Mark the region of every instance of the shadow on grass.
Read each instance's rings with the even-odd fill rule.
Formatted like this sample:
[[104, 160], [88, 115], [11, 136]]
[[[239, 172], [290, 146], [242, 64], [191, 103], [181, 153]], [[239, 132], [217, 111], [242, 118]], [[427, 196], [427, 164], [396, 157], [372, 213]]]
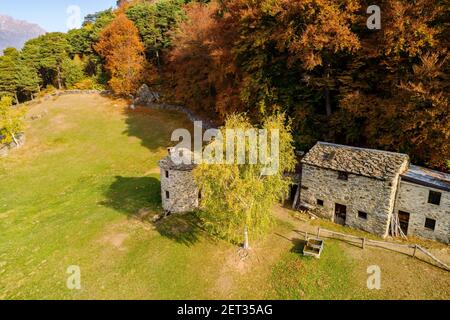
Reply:
[[293, 245], [293, 246], [290, 251], [290, 252], [294, 253], [303, 254], [303, 251], [306, 244], [306, 241], [303, 239], [293, 238], [291, 239], [285, 236], [278, 233], [276, 233], [274, 234], [292, 243]]
[[151, 151], [159, 150], [160, 148], [164, 148], [171, 145], [171, 136], [173, 131], [181, 126], [191, 131], [193, 130], [193, 126], [185, 116], [185, 115], [180, 112], [174, 111], [169, 111], [155, 110], [143, 107], [139, 107], [134, 110], [127, 108], [125, 111], [127, 128], [124, 133], [131, 137], [136, 137], [141, 140], [142, 147], [143, 146]]
[[106, 198], [100, 205], [111, 208], [125, 215], [130, 219], [138, 219], [145, 223], [151, 224], [162, 236], [183, 244], [190, 246], [199, 240], [199, 234], [201, 231], [199, 221], [195, 214], [173, 215], [156, 222], [151, 222], [154, 216], [162, 214], [161, 203], [160, 181], [152, 177], [126, 177], [116, 176], [115, 180], [104, 194]]
[[296, 253], [303, 255], [304, 248], [306, 245], [306, 241], [301, 239], [299, 239], [295, 238], [291, 240], [293, 247], [289, 252]]
[[106, 201], [102, 202], [102, 205], [112, 208], [126, 215], [131, 218], [136, 218], [139, 211], [143, 208], [150, 208], [157, 211], [161, 204], [160, 183], [158, 179], [151, 177], [126, 177], [116, 176], [114, 181], [105, 193]]
[[193, 213], [187, 213], [189, 214], [177, 215], [173, 215], [166, 218], [158, 222], [154, 223], [156, 230], [163, 236], [167, 238], [187, 246], [190, 246], [196, 243], [199, 239], [200, 234], [202, 231], [198, 217]]

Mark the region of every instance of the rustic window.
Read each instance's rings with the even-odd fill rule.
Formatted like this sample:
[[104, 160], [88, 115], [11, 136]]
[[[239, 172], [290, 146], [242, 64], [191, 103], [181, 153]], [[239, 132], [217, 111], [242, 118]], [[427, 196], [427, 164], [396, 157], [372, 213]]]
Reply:
[[438, 205], [440, 205], [441, 199], [441, 193], [439, 192], [434, 191], [430, 191], [429, 194], [428, 203]]
[[348, 176], [349, 176], [347, 172], [339, 172], [338, 177], [339, 180], [342, 180], [347, 181], [348, 180]]
[[367, 213], [362, 211], [358, 211], [358, 216], [359, 218], [367, 220], [368, 213], [367, 215]]
[[166, 191], [166, 199], [170, 199], [170, 195], [169, 191]]
[[317, 199], [317, 205], [322, 206], [323, 208], [324, 204], [324, 201], [319, 199]]
[[435, 230], [436, 222], [436, 220], [428, 218], [426, 218], [425, 223], [425, 228], [433, 231]]
[[169, 171], [165, 171], [165, 174], [166, 178], [169, 178]]

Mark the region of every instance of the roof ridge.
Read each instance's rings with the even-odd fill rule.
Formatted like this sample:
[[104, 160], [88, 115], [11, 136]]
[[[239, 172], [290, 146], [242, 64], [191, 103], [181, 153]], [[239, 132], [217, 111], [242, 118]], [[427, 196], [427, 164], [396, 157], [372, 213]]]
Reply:
[[410, 162], [409, 156], [406, 154], [380, 150], [355, 147], [325, 142], [318, 142], [305, 156], [302, 160], [302, 163], [313, 165], [333, 170], [347, 172], [355, 174], [383, 180], [388, 180], [394, 178], [397, 174], [401, 174], [408, 166]]
[[318, 141], [317, 144], [327, 145], [332, 146], [346, 148], [359, 150], [366, 151], [375, 152], [386, 153], [396, 155], [401, 155], [409, 157], [409, 155], [405, 153], [396, 152], [377, 149], [367, 148], [362, 147], [358, 147], [347, 145], [340, 144], [327, 142], [322, 141]]

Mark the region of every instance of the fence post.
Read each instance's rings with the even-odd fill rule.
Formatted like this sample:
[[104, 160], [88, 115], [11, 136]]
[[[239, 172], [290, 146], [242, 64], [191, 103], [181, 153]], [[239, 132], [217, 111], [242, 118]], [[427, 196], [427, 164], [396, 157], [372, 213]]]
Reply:
[[308, 241], [308, 232], [305, 232], [305, 240]]
[[320, 233], [321, 229], [319, 226], [318, 230], [317, 237], [318, 239], [320, 237]]
[[366, 239], [367, 238], [362, 238], [362, 249], [364, 250], [365, 249]]
[[416, 256], [417, 248], [417, 244], [414, 245], [414, 249], [413, 258], [417, 257]]

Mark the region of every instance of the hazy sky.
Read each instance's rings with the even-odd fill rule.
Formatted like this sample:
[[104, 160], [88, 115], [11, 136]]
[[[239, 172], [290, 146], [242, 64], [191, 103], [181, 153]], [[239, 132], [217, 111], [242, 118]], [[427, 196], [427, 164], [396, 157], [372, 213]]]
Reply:
[[68, 23], [73, 26], [75, 15], [77, 11], [71, 11], [72, 17], [70, 15], [67, 11], [70, 6], [78, 6], [81, 12], [81, 18], [90, 13], [94, 13], [112, 7], [116, 5], [116, 0], [0, 0], [0, 14], [4, 15], [8, 15], [20, 20], [25, 20], [33, 23], [37, 23], [47, 31], [68, 31]]

